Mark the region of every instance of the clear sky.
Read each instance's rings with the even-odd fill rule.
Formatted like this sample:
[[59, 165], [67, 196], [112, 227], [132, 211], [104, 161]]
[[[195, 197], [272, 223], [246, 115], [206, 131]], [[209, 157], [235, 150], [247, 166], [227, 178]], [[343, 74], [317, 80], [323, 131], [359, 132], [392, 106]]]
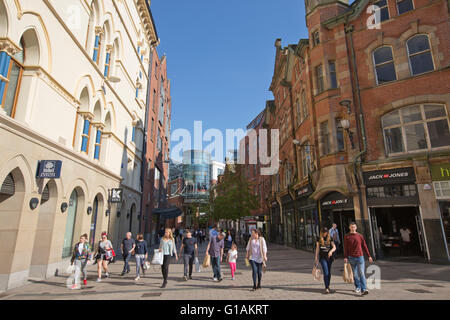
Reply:
[[199, 120], [203, 121], [203, 131], [212, 128], [217, 128], [225, 134], [226, 129], [245, 128], [264, 108], [266, 100], [273, 99], [272, 93], [268, 90], [273, 75], [275, 51], [274, 43], [277, 38], [282, 38], [282, 46], [298, 43], [299, 38], [307, 38], [303, 0], [172, 0], [151, 0], [151, 8], [161, 42], [157, 52], [161, 55], [166, 54], [168, 61], [168, 76], [171, 81], [172, 113], [172, 131], [178, 128], [185, 128], [193, 133], [194, 121]]

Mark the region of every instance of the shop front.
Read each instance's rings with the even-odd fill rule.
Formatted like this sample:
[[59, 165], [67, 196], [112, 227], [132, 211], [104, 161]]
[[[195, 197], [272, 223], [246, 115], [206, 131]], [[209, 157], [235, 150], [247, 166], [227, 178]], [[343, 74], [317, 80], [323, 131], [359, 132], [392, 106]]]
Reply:
[[433, 165], [430, 167], [434, 189], [437, 201], [438, 201], [441, 215], [441, 220], [442, 228], [446, 239], [447, 251], [447, 255], [450, 245], [450, 164], [440, 164], [436, 165]]
[[313, 199], [309, 197], [313, 192], [312, 186], [308, 184], [296, 191], [296, 206], [297, 210], [295, 213], [295, 220], [294, 218], [297, 234], [295, 247], [303, 250], [314, 251], [314, 246], [315, 240], [318, 236], [319, 228], [319, 223], [317, 206], [317, 202]]
[[343, 243], [343, 238], [345, 234], [349, 232], [348, 227], [350, 223], [355, 221], [355, 216], [353, 199], [352, 195], [348, 197], [343, 194], [339, 192], [331, 192], [326, 195], [320, 200], [321, 214], [321, 227], [325, 227], [329, 229], [332, 227], [333, 223], [336, 223], [341, 243]]
[[287, 194], [281, 198], [283, 211], [283, 225], [284, 225], [283, 229], [284, 233], [284, 244], [291, 247], [295, 247], [295, 237], [296, 239], [295, 232], [296, 232], [295, 227], [295, 219], [293, 202], [289, 194]]
[[272, 202], [270, 218], [269, 237], [270, 241], [277, 244], [283, 245], [284, 243], [284, 236], [283, 227], [281, 223], [280, 207], [278, 203], [279, 202], [274, 201]]
[[377, 259], [404, 257], [415, 257], [426, 258], [426, 247], [424, 237], [420, 207], [420, 203], [414, 169], [413, 167], [383, 170], [363, 172], [364, 182], [366, 186], [367, 204], [369, 208], [369, 212], [372, 236], [375, 253]]

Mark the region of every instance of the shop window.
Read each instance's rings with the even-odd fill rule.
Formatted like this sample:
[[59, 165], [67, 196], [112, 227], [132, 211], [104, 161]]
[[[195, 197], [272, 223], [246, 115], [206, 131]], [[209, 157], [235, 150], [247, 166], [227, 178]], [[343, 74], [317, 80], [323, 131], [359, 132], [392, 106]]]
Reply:
[[412, 184], [406, 184], [404, 185], [394, 185], [378, 187], [371, 187], [367, 188], [367, 194], [368, 198], [379, 198], [402, 197], [412, 197], [417, 195], [416, 185]]
[[90, 130], [90, 121], [86, 119], [85, 119], [83, 128], [82, 137], [81, 151], [84, 152], [88, 153], [89, 146]]
[[382, 117], [382, 124], [386, 150], [388, 154], [404, 153], [418, 151], [424, 151], [450, 147], [450, 135], [448, 119], [445, 106], [441, 105], [427, 105], [417, 105], [403, 108], [392, 112]]
[[330, 88], [333, 89], [337, 88], [337, 76], [335, 62], [333, 61], [329, 61], [329, 68], [330, 84]]
[[436, 196], [437, 199], [449, 199], [450, 195], [450, 181], [437, 181], [433, 183]]
[[328, 128], [328, 121], [325, 121], [320, 124], [321, 149], [321, 155], [326, 155], [330, 153], [330, 142]]
[[322, 64], [321, 64], [316, 67], [315, 66], [316, 84], [317, 93], [320, 93], [324, 91], [324, 82], [322, 68]]
[[389, 12], [388, 7], [387, 0], [380, 0], [382, 1], [375, 2], [374, 5], [379, 8], [375, 11], [375, 23], [377, 24], [387, 20], [389, 20]]
[[396, 73], [395, 68], [392, 51], [392, 47], [385, 46], [375, 50], [373, 53], [373, 60], [376, 74], [377, 84], [380, 84], [396, 80]]
[[101, 141], [102, 133], [100, 129], [97, 129], [95, 144], [94, 157], [94, 159], [98, 160], [100, 159]]
[[[0, 104], [8, 116], [14, 117], [16, 108], [18, 95], [23, 72], [23, 66], [25, 54], [23, 50], [17, 54], [13, 56], [8, 55], [5, 51], [0, 51]], [[24, 49], [23, 40], [21, 40], [21, 45]]]
[[434, 70], [434, 66], [428, 36], [421, 34], [423, 35], [418, 35], [411, 38], [407, 41], [407, 47], [409, 59], [411, 74], [415, 75]]
[[397, 0], [397, 5], [398, 13], [399, 15], [410, 11], [414, 10], [413, 1], [411, 0]]

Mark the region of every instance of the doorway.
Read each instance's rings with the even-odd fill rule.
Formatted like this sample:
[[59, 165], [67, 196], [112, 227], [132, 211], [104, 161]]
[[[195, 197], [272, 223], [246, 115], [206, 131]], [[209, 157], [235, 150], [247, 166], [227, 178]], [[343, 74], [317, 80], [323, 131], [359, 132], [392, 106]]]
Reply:
[[373, 236], [376, 252], [379, 259], [389, 258], [410, 257], [425, 257], [425, 251], [422, 227], [420, 213], [418, 207], [395, 207], [373, 208], [370, 209]]

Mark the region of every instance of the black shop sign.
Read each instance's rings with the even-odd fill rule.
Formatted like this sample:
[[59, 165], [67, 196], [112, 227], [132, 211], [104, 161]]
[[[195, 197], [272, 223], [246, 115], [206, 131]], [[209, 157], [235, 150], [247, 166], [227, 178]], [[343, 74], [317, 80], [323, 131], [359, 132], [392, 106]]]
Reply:
[[349, 197], [347, 197], [344, 195], [338, 192], [333, 192], [328, 194], [324, 197], [322, 199], [320, 202], [323, 209], [353, 209], [353, 198]]
[[383, 186], [387, 184], [406, 184], [415, 182], [415, 175], [414, 168], [409, 167], [407, 168], [401, 168], [389, 170], [380, 170], [376, 171], [364, 172], [363, 173], [364, 182], [366, 186]]

